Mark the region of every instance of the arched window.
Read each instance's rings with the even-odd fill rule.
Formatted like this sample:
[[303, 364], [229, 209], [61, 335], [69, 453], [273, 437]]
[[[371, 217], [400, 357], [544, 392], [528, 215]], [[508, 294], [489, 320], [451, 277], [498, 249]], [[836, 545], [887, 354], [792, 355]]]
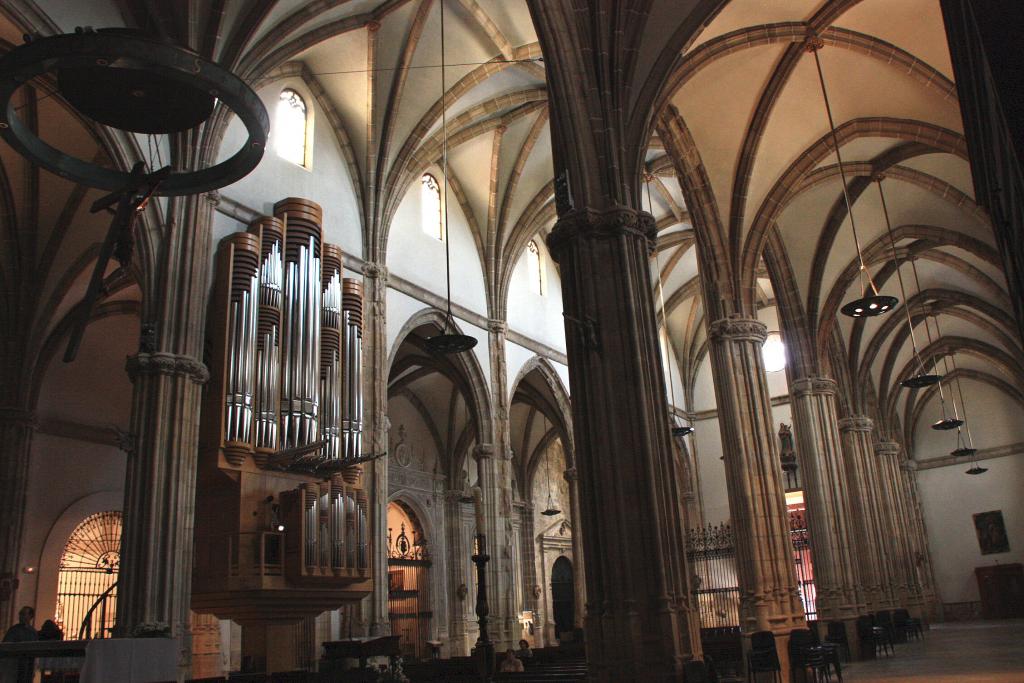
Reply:
[[543, 271], [541, 254], [538, 245], [535, 240], [529, 240], [527, 247], [527, 271], [530, 284], [530, 288], [535, 294], [544, 295]]
[[424, 174], [421, 179], [421, 212], [422, 228], [425, 233], [440, 240], [445, 240], [442, 216], [442, 209], [440, 187], [435, 177], [430, 174]]
[[285, 89], [281, 93], [275, 114], [273, 134], [276, 139], [275, 146], [277, 153], [281, 158], [303, 166], [307, 166], [307, 108], [304, 100], [297, 92], [291, 89]]
[[777, 372], [783, 370], [786, 365], [786, 356], [785, 347], [780, 334], [776, 331], [768, 334], [762, 348], [762, 354], [766, 372]]
[[[88, 637], [109, 637], [116, 613], [116, 584], [119, 570], [122, 515], [117, 510], [92, 515], [81, 522], [71, 534], [62, 555], [59, 568], [57, 605], [55, 611], [55, 620], [61, 627], [67, 639], [76, 639], [85, 620], [89, 617]], [[98, 605], [91, 615], [89, 609]]]

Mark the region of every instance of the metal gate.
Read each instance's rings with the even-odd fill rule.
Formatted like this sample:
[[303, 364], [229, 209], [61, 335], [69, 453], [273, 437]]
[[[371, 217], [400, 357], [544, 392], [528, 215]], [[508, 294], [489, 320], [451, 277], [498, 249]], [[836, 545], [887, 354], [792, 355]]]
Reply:
[[[57, 605], [55, 611], [55, 620], [68, 638], [77, 638], [88, 616], [89, 624], [84, 637], [108, 637], [115, 623], [122, 516], [120, 512], [110, 511], [92, 515], [79, 524], [72, 533], [65, 547], [59, 567]], [[98, 604], [102, 607], [90, 613], [90, 609]]]
[[[687, 559], [693, 576], [692, 580], [700, 615], [701, 628], [719, 628], [739, 626], [739, 589], [736, 565], [736, 552], [733, 533], [730, 525], [726, 523], [717, 526], [713, 525], [687, 530]], [[804, 509], [789, 511], [790, 532], [795, 570], [799, 592], [807, 619], [817, 619], [816, 594], [811, 556], [810, 538], [805, 520]]]
[[399, 636], [403, 656], [421, 660], [429, 656], [426, 642], [430, 636], [430, 622], [433, 614], [429, 607], [429, 570], [431, 563], [427, 555], [425, 542], [419, 539], [410, 543], [403, 523], [399, 536], [392, 542], [390, 528], [388, 535], [388, 593], [389, 617], [393, 635]]

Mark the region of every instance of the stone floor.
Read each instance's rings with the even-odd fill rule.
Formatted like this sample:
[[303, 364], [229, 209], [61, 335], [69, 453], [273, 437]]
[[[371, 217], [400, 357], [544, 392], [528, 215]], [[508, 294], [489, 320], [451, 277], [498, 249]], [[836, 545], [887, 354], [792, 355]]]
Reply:
[[879, 660], [852, 663], [844, 667], [844, 683], [1024, 683], [1024, 620], [939, 624], [926, 631], [924, 640], [896, 646], [896, 656], [882, 656]]

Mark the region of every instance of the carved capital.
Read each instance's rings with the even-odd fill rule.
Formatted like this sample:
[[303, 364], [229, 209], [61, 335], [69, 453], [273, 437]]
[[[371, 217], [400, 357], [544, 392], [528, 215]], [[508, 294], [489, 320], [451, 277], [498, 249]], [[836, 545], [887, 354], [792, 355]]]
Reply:
[[615, 206], [602, 211], [587, 208], [573, 209], [562, 214], [547, 240], [549, 249], [556, 261], [561, 259], [562, 255], [570, 245], [581, 240], [606, 239], [624, 236], [634, 236], [646, 241], [648, 251], [653, 252], [656, 234], [656, 226], [653, 217], [648, 213], [624, 206]]
[[159, 352], [150, 354], [141, 352], [133, 356], [129, 356], [126, 361], [126, 369], [132, 381], [142, 375], [160, 375], [185, 377], [197, 384], [204, 384], [208, 381], [210, 376], [207, 367], [201, 362], [189, 356]]
[[838, 391], [838, 386], [837, 382], [829, 378], [823, 377], [806, 377], [794, 381], [791, 387], [791, 392], [793, 396], [798, 398], [810, 395], [837, 395]]
[[508, 325], [506, 321], [497, 319], [488, 319], [487, 328], [490, 333], [498, 335], [507, 335]]
[[494, 453], [494, 448], [493, 444], [478, 444], [473, 451], [473, 457], [478, 460], [493, 457]]
[[220, 193], [214, 190], [204, 193], [203, 197], [212, 208], [218, 207], [221, 202], [221, 197]]
[[841, 418], [838, 422], [839, 430], [845, 432], [863, 432], [868, 433], [872, 431], [874, 425], [872, 420], [865, 416], [850, 416], [852, 417]]
[[881, 457], [891, 456], [894, 457], [898, 456], [901, 450], [901, 446], [898, 442], [888, 441], [882, 442], [875, 445], [875, 454]]
[[446, 502], [451, 503], [457, 503], [462, 502], [463, 497], [467, 494], [460, 490], [446, 490], [443, 495]]
[[574, 467], [565, 470], [563, 474], [566, 481], [571, 483], [576, 481], [578, 478], [578, 470]]
[[907, 472], [915, 472], [919, 469], [918, 464], [915, 460], [908, 459], [900, 462], [900, 468]]
[[388, 275], [388, 269], [384, 265], [371, 262], [365, 262], [362, 267], [362, 272], [364, 276], [373, 280], [379, 280], [383, 283], [386, 283]]
[[751, 319], [735, 317], [731, 317], [714, 321], [709, 325], [708, 332], [710, 340], [719, 340], [745, 342], [754, 342], [763, 344], [767, 336], [767, 326], [756, 319]]

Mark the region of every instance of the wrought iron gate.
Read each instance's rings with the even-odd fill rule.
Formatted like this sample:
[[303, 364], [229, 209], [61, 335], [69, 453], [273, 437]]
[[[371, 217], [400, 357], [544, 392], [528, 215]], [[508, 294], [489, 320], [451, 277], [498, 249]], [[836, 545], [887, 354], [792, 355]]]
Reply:
[[87, 638], [109, 636], [115, 622], [122, 517], [120, 512], [111, 511], [92, 515], [81, 522], [71, 534], [60, 560], [58, 582], [58, 591], [55, 620], [68, 638], [75, 638], [82, 631]]
[[403, 523], [399, 536], [392, 542], [390, 528], [388, 536], [388, 593], [389, 617], [393, 635], [399, 636], [403, 656], [424, 660], [428, 654], [426, 642], [429, 638], [432, 612], [429, 608], [429, 569], [431, 564], [426, 551], [426, 543], [419, 539], [410, 542]]
[[[696, 594], [702, 628], [717, 628], [739, 626], [739, 589], [736, 565], [736, 552], [733, 533], [730, 525], [725, 523], [717, 526], [713, 525], [687, 530], [687, 558], [693, 577], [692, 588]], [[810, 540], [803, 509], [789, 512], [790, 532], [797, 583], [807, 619], [816, 619], [816, 597], [811, 556]]]

